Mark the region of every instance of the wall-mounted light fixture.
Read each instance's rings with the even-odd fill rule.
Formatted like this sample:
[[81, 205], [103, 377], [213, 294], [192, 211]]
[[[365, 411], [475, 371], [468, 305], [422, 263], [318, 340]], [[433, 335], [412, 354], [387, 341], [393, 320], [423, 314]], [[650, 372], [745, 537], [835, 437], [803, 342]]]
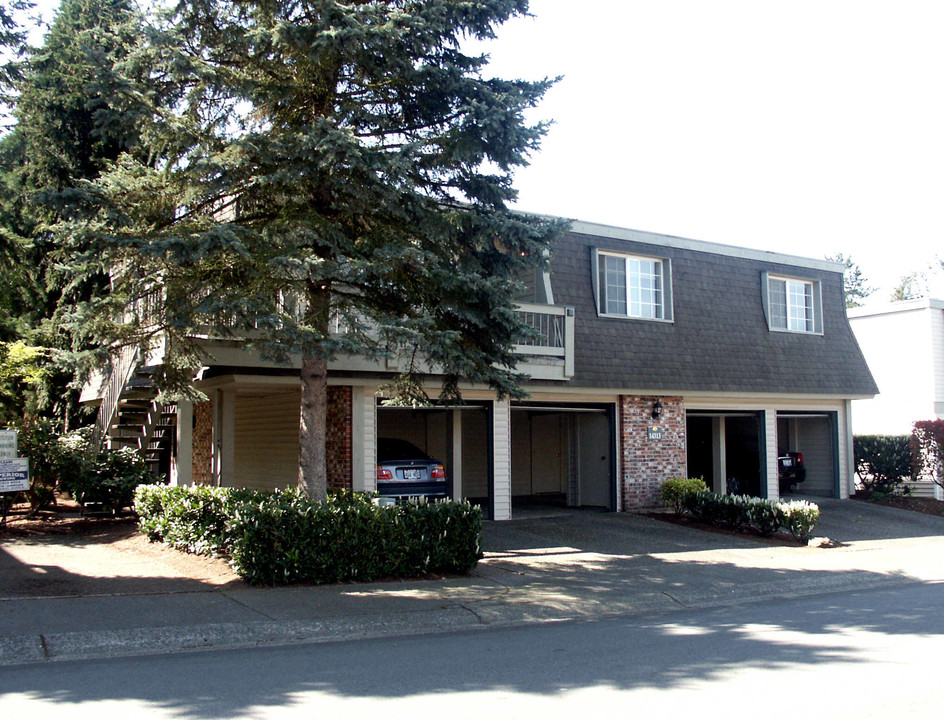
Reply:
[[661, 401], [662, 400], [656, 399], [652, 406], [651, 415], [653, 419], [659, 419], [662, 413], [663, 409]]

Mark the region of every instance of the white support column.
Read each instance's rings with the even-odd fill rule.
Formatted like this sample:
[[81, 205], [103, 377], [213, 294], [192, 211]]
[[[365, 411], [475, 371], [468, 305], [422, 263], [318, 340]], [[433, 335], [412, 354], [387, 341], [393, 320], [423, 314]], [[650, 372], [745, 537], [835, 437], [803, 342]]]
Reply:
[[355, 491], [373, 492], [377, 490], [376, 477], [376, 446], [377, 440], [376, 417], [376, 392], [374, 388], [354, 386], [352, 390], [352, 486]]
[[712, 421], [712, 447], [713, 473], [714, 481], [711, 488], [714, 492], [721, 494], [725, 494], [727, 490], [725, 417], [715, 417], [711, 419]]
[[[855, 493], [855, 466], [853, 444], [852, 419], [852, 400], [844, 400], [842, 409], [838, 414], [838, 433], [839, 468], [840, 476], [839, 481], [839, 498], [847, 498]], [[936, 496], [941, 488], [936, 488]]]
[[452, 466], [451, 470], [452, 478], [453, 492], [452, 496], [454, 500], [460, 500], [463, 498], [462, 479], [462, 411], [455, 408], [452, 412], [452, 436], [451, 440], [452, 446]]
[[[766, 469], [767, 499], [779, 499], [778, 439], [777, 424], [777, 408], [768, 406], [764, 410], [765, 427], [760, 428], [760, 440], [766, 443]], [[762, 486], [765, 479], [762, 476], [761, 481]]]
[[185, 400], [177, 402], [176, 425], [176, 451], [173, 460], [170, 484], [180, 486], [192, 486], [193, 448], [193, 402]]
[[213, 468], [214, 484], [223, 487], [233, 487], [235, 478], [235, 391], [231, 389], [216, 391], [214, 399], [213, 450]]
[[509, 398], [501, 400], [496, 400], [493, 405], [493, 500], [494, 520], [504, 520], [511, 519], [511, 470], [510, 403]]

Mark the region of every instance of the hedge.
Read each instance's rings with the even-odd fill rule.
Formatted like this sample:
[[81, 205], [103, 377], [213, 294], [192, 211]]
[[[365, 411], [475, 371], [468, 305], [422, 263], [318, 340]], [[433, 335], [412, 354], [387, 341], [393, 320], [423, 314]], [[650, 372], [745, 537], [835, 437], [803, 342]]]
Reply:
[[857, 474], [864, 489], [871, 494], [896, 494], [902, 492], [902, 482], [911, 478], [913, 474], [913, 457], [911, 437], [906, 435], [856, 435], [853, 439], [854, 460]]
[[315, 502], [294, 491], [271, 493], [223, 488], [142, 487], [137, 491], [136, 508], [140, 517], [140, 528], [151, 540], [160, 540], [184, 551], [225, 556], [241, 578], [252, 584], [330, 583], [424, 576], [431, 573], [468, 573], [481, 557], [482, 511], [466, 502], [407, 503], [391, 506], [375, 506], [369, 496], [349, 492], [334, 496], [324, 503]]
[[750, 528], [765, 536], [772, 535], [781, 528], [788, 530], [798, 541], [805, 544], [809, 539], [820, 515], [818, 505], [802, 500], [789, 502], [777, 501], [742, 495], [723, 495], [705, 490], [692, 490], [682, 493], [679, 502], [684, 510], [700, 521], [708, 524], [724, 526], [734, 529]]

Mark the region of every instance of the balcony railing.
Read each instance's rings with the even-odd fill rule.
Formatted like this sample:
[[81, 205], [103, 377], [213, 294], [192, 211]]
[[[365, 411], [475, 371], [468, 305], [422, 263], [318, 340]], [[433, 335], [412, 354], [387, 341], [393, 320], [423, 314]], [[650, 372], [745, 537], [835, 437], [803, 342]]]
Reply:
[[525, 324], [536, 333], [532, 336], [521, 340], [515, 347], [515, 352], [525, 358], [521, 364], [521, 369], [536, 379], [570, 379], [574, 373], [574, 308], [560, 306], [529, 303], [519, 303], [518, 311]]

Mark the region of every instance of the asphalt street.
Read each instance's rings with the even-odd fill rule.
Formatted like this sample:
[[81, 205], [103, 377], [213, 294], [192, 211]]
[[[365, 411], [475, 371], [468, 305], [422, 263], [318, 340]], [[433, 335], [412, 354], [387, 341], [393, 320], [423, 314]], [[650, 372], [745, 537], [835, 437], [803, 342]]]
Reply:
[[160, 718], [408, 717], [412, 718], [571, 717], [597, 711], [613, 711], [637, 717], [729, 718], [748, 714], [765, 718], [828, 717], [832, 720], [899, 717], [940, 718], [939, 661], [944, 655], [944, 583], [914, 583], [903, 586], [663, 614], [652, 617], [559, 622], [484, 630], [264, 648], [20, 666], [0, 669], [0, 703], [4, 717], [67, 717], [77, 720], [119, 715]]

